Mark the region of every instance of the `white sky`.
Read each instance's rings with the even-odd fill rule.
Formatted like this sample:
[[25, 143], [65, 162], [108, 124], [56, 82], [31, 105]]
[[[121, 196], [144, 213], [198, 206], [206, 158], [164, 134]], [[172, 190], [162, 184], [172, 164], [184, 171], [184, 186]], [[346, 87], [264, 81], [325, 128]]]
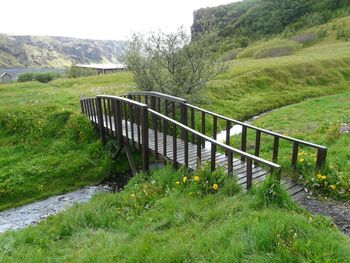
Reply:
[[0, 33], [14, 34], [19, 35], [43, 35], [76, 37], [81, 38], [104, 39], [124, 40], [128, 38], [132, 32], [147, 32], [154, 30], [161, 29], [165, 31], [174, 31], [182, 24], [188, 31], [193, 21], [193, 11], [200, 8], [235, 2], [236, 0], [134, 0], [6, 0], [2, 0], [0, 8]]

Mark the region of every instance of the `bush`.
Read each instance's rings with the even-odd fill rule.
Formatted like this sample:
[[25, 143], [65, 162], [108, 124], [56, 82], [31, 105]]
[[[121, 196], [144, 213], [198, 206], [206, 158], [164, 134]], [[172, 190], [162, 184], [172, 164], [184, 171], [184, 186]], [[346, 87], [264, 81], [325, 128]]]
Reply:
[[67, 75], [71, 78], [76, 78], [84, 76], [88, 76], [97, 75], [97, 71], [91, 68], [85, 68], [77, 67], [76, 64], [72, 64], [70, 68], [68, 70], [67, 68], [66, 75]]
[[293, 203], [292, 204], [291, 198], [288, 192], [280, 185], [280, 181], [276, 179], [275, 175], [271, 175], [266, 178], [266, 179], [258, 189], [257, 193], [258, 199], [258, 204], [263, 207], [267, 207], [276, 206], [282, 208], [288, 208], [292, 207]]
[[60, 77], [60, 74], [55, 72], [41, 72], [35, 73], [30, 72], [26, 73], [23, 73], [18, 76], [18, 82], [19, 82], [37, 81], [43, 83], [47, 83], [55, 79]]
[[237, 57], [240, 58], [247, 58], [249, 57], [258, 59], [270, 57], [274, 57], [291, 55], [292, 54], [300, 48], [303, 46], [301, 44], [291, 40], [278, 39], [274, 39], [269, 41], [261, 43], [261, 42], [255, 45], [249, 47], [243, 50]]
[[237, 58], [237, 57], [241, 51], [241, 49], [235, 49], [225, 55], [223, 57], [223, 61], [231, 61]]
[[317, 36], [314, 33], [310, 32], [306, 32], [308, 33], [304, 33], [298, 34], [292, 37], [292, 40], [299, 43], [303, 45], [311, 43], [317, 40]]

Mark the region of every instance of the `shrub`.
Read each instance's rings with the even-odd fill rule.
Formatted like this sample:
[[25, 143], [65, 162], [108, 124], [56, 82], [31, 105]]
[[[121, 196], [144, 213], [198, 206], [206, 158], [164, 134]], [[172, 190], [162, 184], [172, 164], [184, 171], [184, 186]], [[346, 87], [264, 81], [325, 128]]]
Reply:
[[280, 185], [280, 181], [276, 179], [276, 178], [273, 174], [272, 176], [268, 176], [266, 179], [258, 189], [257, 192], [258, 199], [258, 203], [260, 206], [267, 207], [276, 206], [282, 208], [289, 208], [292, 206], [292, 202], [290, 196], [286, 190]]
[[311, 43], [317, 40], [317, 36], [313, 33], [311, 32], [308, 32], [304, 33], [298, 34], [292, 37], [292, 40], [299, 43], [303, 45]]
[[241, 49], [235, 49], [225, 55], [223, 57], [223, 61], [230, 61], [236, 59], [239, 54], [241, 51]]
[[60, 77], [60, 74], [55, 72], [41, 72], [35, 73], [30, 72], [26, 73], [23, 73], [18, 76], [18, 82], [19, 82], [37, 81], [43, 83], [47, 83], [55, 79]]

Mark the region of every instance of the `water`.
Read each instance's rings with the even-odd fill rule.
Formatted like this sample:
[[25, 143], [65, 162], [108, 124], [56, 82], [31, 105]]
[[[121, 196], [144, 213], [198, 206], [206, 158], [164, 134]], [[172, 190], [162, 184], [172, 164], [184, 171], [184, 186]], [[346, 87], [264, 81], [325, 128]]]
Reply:
[[0, 75], [4, 72], [6, 72], [10, 74], [13, 78], [13, 80], [17, 80], [19, 74], [29, 72], [54, 72], [58, 73], [63, 74], [65, 73], [65, 69], [48, 69], [30, 68], [0, 68]]
[[72, 192], [56, 196], [51, 197], [45, 200], [39, 201], [19, 207], [7, 210], [0, 212], [0, 233], [10, 230], [15, 230], [23, 228], [30, 225], [33, 225], [41, 221], [50, 216], [58, 213], [70, 207], [74, 204], [79, 203], [84, 203], [90, 200], [95, 194], [105, 192], [109, 192], [113, 191], [113, 187], [109, 185], [101, 185], [99, 186], [89, 186], [79, 190]]

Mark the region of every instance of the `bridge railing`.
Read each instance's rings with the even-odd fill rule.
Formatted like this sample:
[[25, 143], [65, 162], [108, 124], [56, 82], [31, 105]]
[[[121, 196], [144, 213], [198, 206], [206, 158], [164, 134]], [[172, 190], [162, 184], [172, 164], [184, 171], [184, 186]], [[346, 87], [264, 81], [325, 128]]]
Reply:
[[100, 95], [95, 98], [81, 98], [81, 104], [82, 112], [84, 113], [98, 126], [102, 142], [106, 143], [106, 137], [109, 135], [117, 138], [119, 146], [125, 143], [130, 144], [137, 148], [141, 151], [142, 163], [142, 171], [148, 171], [149, 167], [149, 156], [148, 137], [149, 133], [148, 116], [148, 105], [121, 97], [104, 95]]
[[[234, 166], [242, 165], [241, 173], [246, 175], [246, 185], [248, 190], [252, 186], [253, 176], [253, 170], [256, 164], [265, 166], [270, 173], [280, 175], [281, 166], [224, 144], [193, 129], [182, 123], [174, 118], [176, 105], [174, 101], [170, 101], [171, 116], [167, 116], [155, 110], [149, 108], [148, 104], [122, 97], [101, 95], [94, 98], [82, 98], [81, 101], [82, 112], [86, 114], [99, 128], [102, 141], [105, 142], [107, 135], [117, 137], [119, 143], [129, 143], [141, 150], [142, 158], [142, 167], [143, 171], [148, 171], [149, 167], [149, 152], [153, 151], [158, 158], [160, 156], [165, 159], [171, 159], [175, 168], [181, 163], [188, 167], [195, 160], [188, 155], [196, 154], [195, 161], [198, 169], [202, 159], [202, 142], [205, 141], [211, 144], [210, 158], [211, 170], [215, 170], [218, 165], [226, 167], [229, 175], [233, 175]], [[217, 164], [217, 159], [218, 147], [227, 152], [227, 158], [221, 159], [219, 164]], [[195, 139], [196, 149], [194, 154], [193, 146], [190, 153], [189, 140], [189, 136]], [[149, 132], [153, 132], [154, 147], [151, 151], [149, 147]], [[245, 161], [244, 165], [240, 164], [234, 163], [234, 155], [238, 156]], [[183, 149], [184, 156], [178, 156], [178, 149]], [[169, 146], [168, 138], [168, 134], [172, 135], [172, 142]], [[153, 131], [148, 127], [150, 122], [152, 125]], [[164, 138], [156, 138], [159, 133]], [[179, 145], [179, 136], [183, 145]], [[161, 145], [158, 145], [158, 141], [162, 141]], [[161, 123], [162, 127], [157, 125]]]
[[[295, 169], [297, 166], [299, 149], [301, 146], [310, 148], [316, 151], [317, 158], [315, 164], [317, 170], [321, 170], [325, 165], [327, 153], [327, 147], [284, 135], [248, 124], [201, 108], [190, 104], [184, 99], [156, 92], [132, 92], [125, 96], [133, 100], [143, 100], [147, 103], [151, 101], [150, 107], [158, 112], [168, 116], [167, 109], [169, 104], [175, 104], [178, 111], [172, 116], [178, 116], [177, 120], [193, 129], [196, 129], [206, 136], [208, 127], [209, 125], [212, 130], [212, 139], [217, 140], [218, 122], [225, 123], [226, 129], [226, 133], [225, 144], [230, 146], [230, 131], [233, 125], [240, 125], [242, 129], [240, 136], [240, 151], [247, 152], [248, 131], [252, 130], [255, 134], [254, 155], [260, 157], [261, 141], [262, 134], [273, 138], [272, 162], [277, 163], [278, 161], [280, 146], [280, 141], [283, 140], [292, 144], [291, 161], [291, 167]], [[194, 142], [196, 136], [192, 135], [191, 142]], [[202, 140], [201, 145], [205, 148], [205, 140]], [[209, 116], [212, 120], [207, 120]], [[243, 156], [241, 161], [244, 161]]]

